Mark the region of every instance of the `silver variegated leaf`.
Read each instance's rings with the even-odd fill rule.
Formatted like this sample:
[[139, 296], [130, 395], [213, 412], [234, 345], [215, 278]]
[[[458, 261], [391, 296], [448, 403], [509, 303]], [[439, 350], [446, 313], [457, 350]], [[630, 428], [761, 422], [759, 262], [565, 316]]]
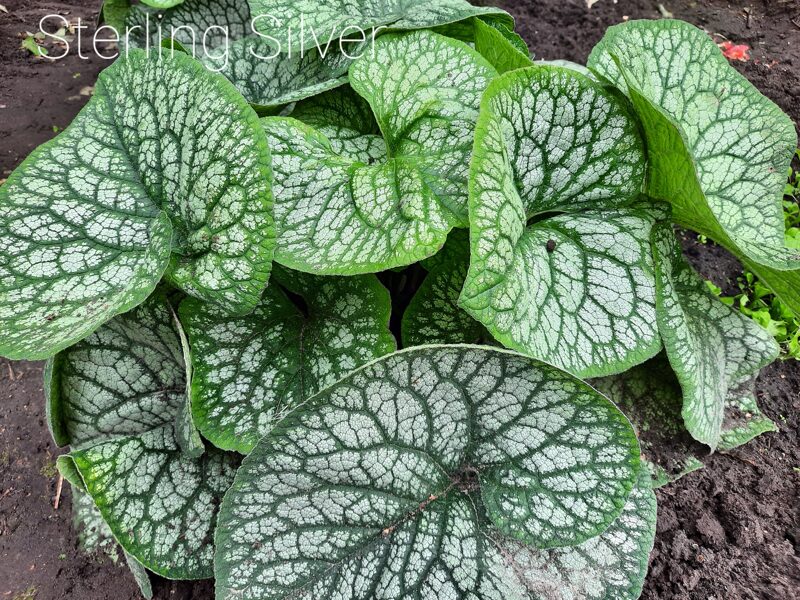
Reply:
[[[655, 355], [661, 346], [655, 325], [655, 286], [649, 238], [654, 216], [644, 209], [622, 207], [633, 202], [641, 190], [645, 158], [635, 120], [618, 97], [575, 71], [556, 67], [537, 67], [509, 72], [495, 80], [485, 94], [478, 123], [470, 176], [471, 263], [459, 304], [481, 323], [504, 345], [585, 377], [620, 372]], [[567, 215], [550, 216], [551, 211], [567, 211]]]
[[383, 30], [405, 30], [426, 29], [461, 22], [480, 15], [489, 15], [513, 29], [514, 21], [506, 12], [496, 8], [475, 7], [465, 0], [249, 0], [254, 15], [265, 15], [254, 23], [257, 29], [275, 41], [275, 45], [283, 52], [296, 51], [326, 44], [331, 41], [359, 36], [362, 30], [370, 40]]
[[151, 293], [163, 275], [192, 295], [226, 306], [229, 311], [247, 312], [254, 307], [270, 273], [274, 242], [270, 158], [266, 139], [254, 112], [229, 83], [179, 52], [174, 58], [148, 58], [143, 51], [133, 51], [100, 74], [93, 98], [64, 132], [32, 153], [0, 189], [0, 203], [5, 208], [0, 218], [0, 356], [36, 358], [48, 357], [87, 335], [108, 319], [139, 304]]
[[670, 226], [662, 225], [653, 229], [653, 245], [656, 258], [657, 284], [657, 315], [659, 328], [669, 360], [677, 376], [683, 391], [683, 418], [687, 429], [695, 439], [714, 448], [718, 445], [722, 429], [725, 401], [730, 391], [751, 378], [763, 367], [773, 361], [779, 355], [779, 347], [771, 335], [749, 318], [722, 303], [710, 293], [704, 281], [697, 275], [683, 258], [680, 247]]
[[[217, 599], [268, 600], [287, 597], [348, 600], [374, 598], [504, 598], [500, 592], [482, 592], [495, 571], [487, 561], [487, 529], [507, 540], [523, 538], [530, 548], [583, 544], [609, 528], [622, 511], [638, 474], [639, 449], [629, 423], [604, 397], [566, 373], [514, 353], [478, 346], [431, 346], [406, 350], [368, 364], [320, 393], [268, 434], [245, 460], [220, 512], [215, 563]], [[642, 551], [629, 550], [641, 565]]]
[[[391, 306], [388, 292], [373, 275], [349, 277], [320, 277], [278, 270], [273, 284], [268, 287], [255, 311], [246, 317], [231, 317], [213, 306], [191, 299], [184, 300], [180, 308], [181, 320], [187, 331], [193, 352], [192, 406], [196, 424], [205, 437], [220, 448], [248, 453], [258, 441], [288, 414], [322, 389], [356, 368], [395, 349], [396, 343], [388, 328]], [[299, 308], [280, 286], [303, 299], [305, 306]]]
[[[353, 106], [329, 121], [320, 114], [313, 127], [292, 118], [271, 117], [263, 120], [273, 153], [276, 222], [279, 232], [276, 260], [293, 269], [321, 274], [353, 274], [375, 272], [419, 261], [439, 251], [452, 227], [467, 224], [467, 171], [480, 95], [496, 72], [480, 55], [464, 43], [427, 31], [380, 37], [373, 51], [358, 59], [350, 69], [350, 85], [370, 106], [374, 115], [357, 128], [351, 128], [352, 114], [362, 110], [361, 101], [349, 102]], [[376, 122], [380, 127], [366, 133], [362, 130]], [[340, 93], [336, 101], [346, 102], [346, 93]]]
[[800, 269], [800, 252], [785, 247], [781, 203], [786, 173], [797, 145], [797, 137], [792, 120], [731, 66], [708, 35], [686, 22], [662, 19], [657, 21], [633, 21], [610, 28], [590, 56], [588, 66], [628, 94], [642, 121], [649, 149], [648, 195], [672, 203], [676, 220], [682, 225], [703, 233], [756, 262], [781, 270]]
[[184, 419], [187, 394], [184, 352], [171, 309], [163, 295], [157, 294], [132, 311], [114, 318], [83, 341], [54, 357], [47, 384], [49, 415], [59, 444], [71, 444], [70, 460], [59, 463], [71, 481], [84, 485], [119, 544], [143, 566], [163, 576], [180, 580], [211, 577], [214, 526], [218, 506], [239, 464], [238, 456], [211, 449], [201, 456], [184, 453], [179, 443], [178, 424]]

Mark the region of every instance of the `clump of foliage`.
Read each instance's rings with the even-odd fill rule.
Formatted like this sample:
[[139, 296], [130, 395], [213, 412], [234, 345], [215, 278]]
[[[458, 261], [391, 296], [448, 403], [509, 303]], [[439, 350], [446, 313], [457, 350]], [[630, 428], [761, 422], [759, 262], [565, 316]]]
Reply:
[[[192, 57], [189, 37], [164, 41], [169, 52], [147, 54], [163, 41], [132, 38], [127, 54], [101, 74], [92, 99], [67, 130], [31, 154], [0, 189], [0, 354], [13, 358], [45, 358], [48, 419], [55, 442], [71, 449], [57, 464], [83, 501], [79, 520], [119, 544], [147, 596], [147, 570], [175, 580], [215, 577], [217, 599], [330, 598], [637, 598], [641, 590], [655, 531], [655, 487], [698, 467], [703, 453], [740, 444], [775, 426], [758, 412], [752, 382], [779, 353], [772, 334], [713, 295], [682, 255], [672, 225], [691, 228], [731, 250], [791, 311], [800, 308], [800, 252], [785, 244], [781, 200], [786, 169], [797, 142], [791, 120], [730, 67], [705, 33], [679, 21], [631, 22], [610, 28], [585, 65], [533, 62], [509, 15], [456, 0], [330, 3], [277, 0], [160, 2], [165, 25], [228, 25], [233, 59], [228, 66]], [[321, 32], [348, 25], [383, 27], [372, 48], [356, 59], [334, 48], [324, 56], [285, 31], [302, 17]], [[263, 22], [261, 32], [295, 51], [261, 63], [251, 51], [269, 39], [249, 32], [252, 14], [283, 14], [282, 27]], [[153, 8], [113, 1], [104, 15], [131, 25], [153, 16]]]

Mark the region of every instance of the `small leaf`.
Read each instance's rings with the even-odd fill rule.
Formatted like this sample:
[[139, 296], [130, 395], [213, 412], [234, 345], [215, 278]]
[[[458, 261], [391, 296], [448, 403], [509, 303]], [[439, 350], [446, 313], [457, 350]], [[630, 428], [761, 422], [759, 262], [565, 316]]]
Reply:
[[21, 46], [22, 48], [28, 51], [35, 56], [41, 58], [46, 56], [49, 54], [48, 50], [44, 47], [39, 45], [36, 41], [33, 36], [29, 35], [22, 40]]
[[210, 577], [212, 566], [212, 538], [217, 508], [239, 464], [238, 456], [211, 449], [198, 458], [181, 452], [177, 431], [187, 400], [186, 371], [181, 340], [167, 301], [158, 293], [131, 312], [116, 317], [82, 341], [57, 356], [53, 361], [58, 373], [50, 376], [54, 385], [48, 388], [51, 418], [61, 420], [53, 429], [64, 433], [71, 448], [69, 464], [61, 461], [59, 467], [73, 473], [71, 481], [79, 477], [121, 547], [147, 568], [167, 578], [189, 579]]
[[[508, 534], [530, 541], [530, 548], [581, 544], [606, 530], [621, 513], [637, 476], [640, 452], [629, 423], [606, 399], [578, 380], [554, 368], [508, 352], [476, 346], [428, 346], [392, 354], [359, 369], [319, 394], [262, 439], [245, 461], [223, 503], [216, 539], [216, 593], [218, 599], [263, 600], [291, 597], [303, 598], [358, 597], [362, 589], [385, 598], [505, 598], [501, 593], [483, 593], [484, 578], [503, 579], [509, 571], [487, 561], [487, 531], [511, 544]], [[635, 550], [627, 556], [641, 566], [653, 533]], [[613, 585], [602, 571], [598, 586]], [[652, 525], [652, 506], [646, 519]]]
[[241, 313], [253, 309], [269, 277], [274, 244], [269, 146], [255, 114], [230, 84], [184, 54], [158, 58], [136, 50], [101, 73], [93, 98], [64, 132], [32, 153], [0, 189], [0, 255], [0, 355], [15, 358], [45, 358], [81, 339], [110, 318], [139, 304], [151, 293], [163, 275], [188, 293]]
[[680, 248], [670, 226], [662, 225], [653, 229], [653, 246], [656, 257], [657, 287], [656, 309], [659, 329], [670, 362], [677, 376], [683, 391], [682, 413], [686, 427], [694, 438], [714, 449], [719, 443], [722, 428], [725, 401], [731, 390], [754, 375], [778, 356], [779, 348], [772, 336], [744, 315], [718, 301], [682, 257]]
[[675, 219], [682, 225], [704, 234], [741, 256], [779, 270], [800, 269], [800, 252], [785, 247], [781, 204], [785, 173], [797, 145], [797, 137], [792, 120], [733, 68], [706, 34], [688, 23], [666, 19], [657, 21], [633, 21], [612, 27], [591, 53], [587, 66], [628, 94], [641, 119], [649, 148], [648, 196], [672, 203]]
[[502, 23], [488, 23], [481, 19], [473, 19], [475, 29], [474, 38], [475, 47], [497, 70], [501, 74], [511, 70], [533, 66], [527, 46], [519, 35]]
[[[313, 276], [280, 270], [275, 274], [276, 282], [267, 288], [260, 304], [253, 313], [245, 317], [230, 317], [218, 308], [192, 299], [185, 300], [180, 307], [181, 320], [186, 327], [193, 350], [194, 372], [191, 395], [195, 421], [205, 437], [220, 448], [249, 453], [258, 441], [288, 414], [318, 392], [354, 369], [395, 349], [395, 341], [388, 328], [391, 307], [388, 292], [373, 275], [346, 278]], [[307, 314], [295, 305], [278, 285], [303, 298]]]
[[131, 8], [130, 0], [104, 0], [102, 6], [100, 15], [101, 19], [101, 23], [107, 24], [115, 29], [123, 35], [125, 31], [125, 21]]
[[142, 3], [151, 7], [159, 9], [166, 9], [171, 8], [182, 3], [185, 0], [141, 0]]
[[327, 44], [349, 36], [361, 35], [353, 28], [359, 28], [371, 37], [381, 29], [391, 31], [425, 29], [456, 23], [482, 15], [491, 15], [513, 29], [513, 18], [501, 9], [474, 7], [465, 0], [408, 0], [401, 3], [389, 0], [249, 0], [254, 15], [270, 15], [275, 18], [261, 18], [254, 24], [260, 32], [276, 40], [282, 52], [297, 51]]
[[[320, 274], [354, 274], [375, 272], [416, 262], [439, 251], [452, 227], [467, 224], [467, 171], [480, 95], [496, 72], [482, 57], [464, 43], [427, 31], [378, 38], [374, 50], [357, 60], [350, 69], [350, 84], [363, 100], [338, 89], [331, 102], [347, 103], [341, 114], [321, 106], [313, 127], [292, 118], [273, 117], [262, 120], [272, 147], [276, 197], [275, 216], [279, 232], [276, 260], [289, 268]], [[366, 99], [374, 115], [353, 128], [354, 114], [363, 114]], [[312, 108], [304, 112], [306, 122]]]

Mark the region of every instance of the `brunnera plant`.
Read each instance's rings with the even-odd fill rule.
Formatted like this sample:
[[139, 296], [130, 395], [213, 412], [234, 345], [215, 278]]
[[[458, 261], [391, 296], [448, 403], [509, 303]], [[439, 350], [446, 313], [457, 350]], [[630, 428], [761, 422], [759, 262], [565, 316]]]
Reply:
[[[217, 600], [297, 598], [620, 598], [638, 598], [656, 530], [653, 490], [700, 466], [708, 449], [730, 449], [776, 427], [759, 412], [752, 386], [759, 371], [779, 354], [768, 332], [714, 297], [683, 257], [672, 225], [694, 229], [733, 251], [786, 305], [800, 312], [800, 256], [783, 245], [782, 179], [797, 143], [792, 122], [730, 67], [706, 34], [679, 21], [631, 22], [611, 28], [584, 65], [533, 61], [509, 14], [458, 0], [329, 2], [269, 0], [190, 0], [136, 4], [108, 0], [103, 18], [131, 27], [156, 18], [175, 39], [133, 35], [125, 56], [101, 74], [94, 96], [68, 129], [27, 158], [0, 190], [0, 354], [13, 358], [49, 358], [46, 374], [48, 422], [57, 445], [70, 447], [58, 467], [72, 485], [85, 545], [125, 556], [145, 596], [152, 596], [147, 571], [175, 579], [216, 578]], [[205, 42], [230, 54], [197, 56], [189, 30], [226, 26], [230, 39], [211, 36]], [[324, 54], [287, 32], [302, 20], [335, 40]], [[375, 44], [337, 43], [349, 24], [376, 31]], [[259, 14], [283, 15], [284, 23], [256, 19]]]

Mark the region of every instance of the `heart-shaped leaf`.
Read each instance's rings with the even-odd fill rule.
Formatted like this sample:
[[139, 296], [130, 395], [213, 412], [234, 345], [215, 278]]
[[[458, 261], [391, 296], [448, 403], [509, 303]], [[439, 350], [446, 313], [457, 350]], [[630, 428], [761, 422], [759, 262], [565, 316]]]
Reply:
[[264, 600], [289, 596], [301, 598], [364, 597], [369, 589], [388, 599], [407, 597], [497, 597], [480, 593], [488, 574], [484, 533], [524, 540], [532, 549], [579, 544], [605, 531], [619, 515], [637, 477], [640, 450], [627, 420], [607, 400], [582, 382], [552, 367], [509, 352], [477, 346], [429, 346], [396, 353], [365, 366], [323, 391], [266, 436], [245, 460], [222, 506], [216, 538], [217, 598]]
[[687, 429], [695, 439], [715, 448], [719, 442], [722, 429], [725, 401], [730, 391], [751, 378], [763, 367], [773, 361], [779, 355], [779, 347], [772, 336], [752, 320], [721, 302], [710, 293], [704, 281], [697, 275], [683, 258], [680, 247], [670, 226], [662, 225], [653, 229], [653, 246], [656, 257], [657, 285], [657, 315], [659, 328], [669, 360], [677, 376], [683, 391], [683, 418]]
[[373, 275], [350, 277], [320, 277], [277, 270], [274, 280], [291, 293], [302, 298], [305, 306], [299, 307], [275, 284], [268, 286], [256, 311], [245, 317], [230, 317], [214, 306], [191, 299], [184, 300], [180, 308], [181, 321], [186, 328], [193, 351], [192, 407], [196, 424], [205, 437], [220, 448], [248, 453], [260, 439], [288, 414], [322, 389], [357, 367], [395, 350], [396, 343], [388, 328], [391, 306], [388, 292]]
[[381, 37], [372, 52], [358, 59], [350, 69], [350, 83], [357, 93], [370, 104], [374, 116], [352, 129], [353, 115], [363, 114], [363, 101], [348, 101], [345, 93], [336, 94], [336, 101], [349, 103], [340, 116], [329, 110], [318, 116], [313, 127], [291, 118], [272, 117], [262, 120], [272, 147], [275, 176], [275, 217], [279, 232], [276, 260], [292, 269], [323, 274], [351, 274], [375, 272], [416, 262], [439, 251], [452, 227], [467, 224], [467, 171], [480, 95], [496, 73], [483, 57], [463, 43], [428, 31]]
[[621, 89], [626, 90], [642, 121], [649, 148], [648, 195], [672, 203], [676, 220], [682, 225], [707, 235], [737, 253], [755, 261], [780, 270], [800, 268], [800, 253], [785, 246], [781, 203], [786, 173], [797, 145], [797, 138], [792, 120], [731, 66], [714, 43], [704, 32], [685, 22], [664, 19], [656, 21], [633, 21], [610, 28], [590, 56], [588, 66]]
[[260, 17], [253, 23], [259, 31], [273, 39], [282, 52], [297, 51], [314, 47], [325, 47], [331, 40], [334, 44], [341, 38], [361, 39], [362, 30], [370, 40], [381, 30], [405, 30], [426, 29], [455, 23], [482, 15], [489, 15], [513, 29], [514, 21], [506, 12], [496, 8], [474, 7], [465, 0], [407, 0], [400, 2], [388, 0], [250, 0], [253, 14]]
[[31, 154], [0, 189], [0, 320], [0, 356], [45, 358], [81, 339], [115, 314], [128, 310], [148, 297], [164, 274], [186, 292], [239, 313], [253, 309], [269, 276], [274, 242], [270, 160], [267, 142], [254, 112], [230, 84], [185, 55], [159, 59], [136, 50], [101, 73], [92, 99], [66, 131]]
[[213, 533], [218, 505], [239, 464], [238, 456], [211, 449], [200, 457], [181, 452], [178, 423], [183, 420], [187, 397], [184, 351], [173, 314], [163, 296], [157, 294], [131, 312], [119, 316], [53, 359], [46, 388], [53, 431], [59, 432], [58, 444], [71, 444], [72, 480], [86, 488], [120, 546], [148, 569], [168, 578], [191, 579], [210, 577], [212, 569]]
[[481, 343], [492, 339], [485, 327], [457, 305], [469, 265], [469, 239], [468, 232], [464, 230], [454, 230], [450, 235], [443, 249], [435, 255], [422, 263], [428, 271], [427, 275], [404, 312], [401, 324], [403, 343], [405, 347], [434, 344]]
[[[654, 217], [644, 210], [621, 208], [639, 197], [646, 159], [635, 121], [619, 98], [575, 71], [549, 66], [512, 71], [495, 79], [485, 94], [478, 123], [470, 177], [471, 265], [459, 303], [504, 345], [548, 362], [581, 376], [595, 376], [622, 371], [655, 355], [661, 346], [655, 324], [653, 265], [648, 238]], [[569, 211], [569, 215], [551, 216], [552, 211]], [[600, 212], [598, 207], [617, 208]]]

